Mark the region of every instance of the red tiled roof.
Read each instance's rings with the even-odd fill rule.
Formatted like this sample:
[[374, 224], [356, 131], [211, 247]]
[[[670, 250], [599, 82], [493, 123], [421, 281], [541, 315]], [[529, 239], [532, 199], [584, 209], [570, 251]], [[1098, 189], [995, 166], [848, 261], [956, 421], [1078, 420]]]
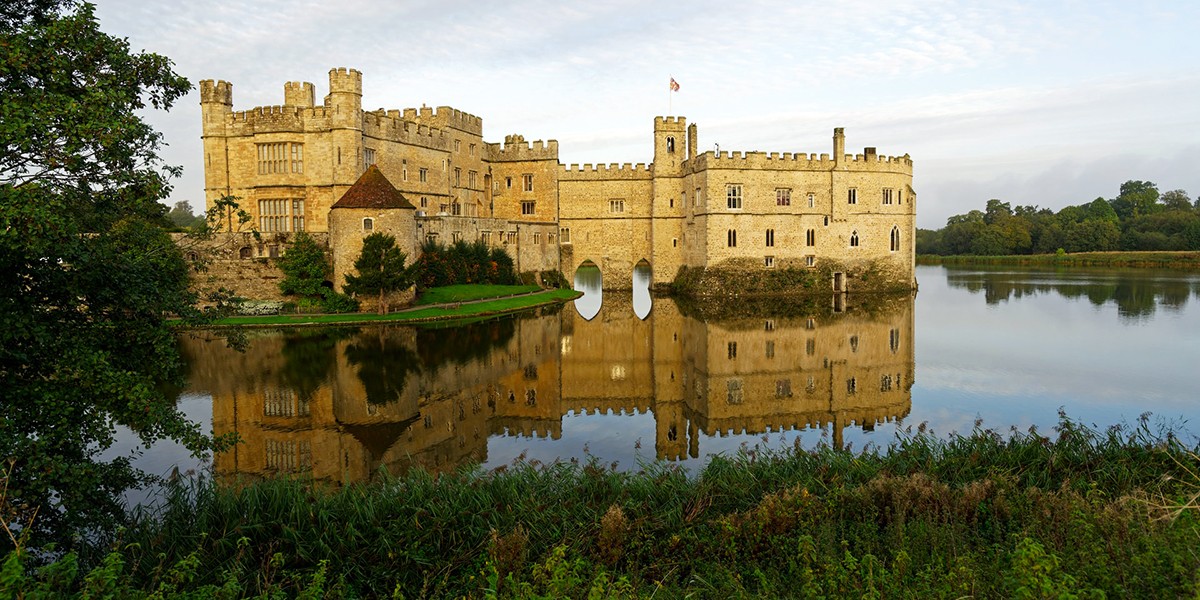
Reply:
[[371, 165], [331, 208], [360, 208], [383, 209], [391, 208], [410, 209], [416, 209], [390, 182], [382, 173], [376, 165]]

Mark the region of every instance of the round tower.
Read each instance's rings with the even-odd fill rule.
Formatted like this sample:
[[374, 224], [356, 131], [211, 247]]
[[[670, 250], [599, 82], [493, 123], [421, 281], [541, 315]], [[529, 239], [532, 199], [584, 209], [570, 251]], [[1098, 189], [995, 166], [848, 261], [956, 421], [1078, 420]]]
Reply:
[[358, 70], [343, 68], [330, 69], [329, 76], [330, 91], [326, 103], [330, 126], [330, 139], [334, 170], [334, 201], [363, 173], [366, 166], [364, 162], [362, 132], [363, 126], [362, 95], [362, 75]]

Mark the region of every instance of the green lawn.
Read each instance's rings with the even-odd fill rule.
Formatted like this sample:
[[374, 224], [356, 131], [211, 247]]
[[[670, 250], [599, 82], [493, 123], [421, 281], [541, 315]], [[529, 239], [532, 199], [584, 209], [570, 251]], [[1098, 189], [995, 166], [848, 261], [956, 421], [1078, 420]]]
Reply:
[[[580, 296], [579, 292], [568, 289], [557, 289], [524, 296], [499, 298], [478, 302], [473, 302], [451, 307], [430, 307], [410, 309], [385, 315], [365, 313], [306, 315], [245, 316], [220, 319], [214, 322], [212, 326], [277, 326], [323, 324], [351, 324], [385, 322], [391, 323], [438, 320], [490, 315], [516, 311], [546, 304], [565, 302]], [[529, 286], [488, 286], [503, 288], [514, 288], [529, 291]], [[474, 286], [454, 286], [459, 287], [478, 287]]]
[[438, 304], [469, 301], [487, 298], [494, 298], [528, 293], [538, 291], [539, 287], [535, 285], [501, 285], [465, 284], [426, 289], [422, 292], [415, 304], [420, 305]]

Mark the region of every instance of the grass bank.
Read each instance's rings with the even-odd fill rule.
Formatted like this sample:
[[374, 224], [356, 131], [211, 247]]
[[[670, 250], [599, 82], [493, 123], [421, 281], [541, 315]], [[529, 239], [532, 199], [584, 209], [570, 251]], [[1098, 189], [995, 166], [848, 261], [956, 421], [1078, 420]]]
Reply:
[[[557, 289], [538, 292], [538, 286], [449, 286], [453, 288], [510, 288], [522, 290], [517, 292], [507, 291], [502, 298], [491, 297], [492, 290], [480, 290], [460, 289], [445, 293], [442, 297], [458, 296], [464, 299], [420, 304], [416, 306], [384, 315], [369, 313], [277, 315], [263, 316], [243, 316], [218, 319], [211, 324], [215, 327], [259, 326], [338, 325], [419, 322], [459, 319], [488, 316], [523, 310], [539, 306], [564, 302], [579, 297], [582, 293], [567, 289]], [[512, 297], [511, 293], [526, 294]]]
[[111, 551], [82, 559], [94, 567], [84, 581], [73, 558], [60, 571], [22, 572], [19, 559], [10, 554], [0, 591], [14, 594], [104, 586], [127, 598], [190, 593], [198, 597], [289, 595], [308, 597], [500, 598], [618, 597], [1125, 598], [1195, 597], [1200, 571], [1196, 542], [1200, 524], [1195, 506], [1198, 457], [1169, 432], [1153, 431], [1145, 424], [1099, 432], [1064, 419], [1054, 432], [999, 433], [981, 429], [943, 440], [919, 429], [900, 435], [889, 448], [855, 453], [824, 447], [753, 451], [713, 460], [700, 474], [690, 476], [668, 465], [653, 464], [636, 473], [620, 473], [597, 461], [545, 465], [520, 463], [493, 472], [465, 471], [437, 478], [421, 472], [332, 489], [297, 480], [276, 480], [220, 489], [206, 481], [174, 488], [161, 512], [140, 516], [110, 544]]
[[1182, 252], [1087, 252], [1067, 254], [1015, 255], [999, 256], [976, 256], [964, 255], [952, 256], [918, 255], [917, 264], [930, 265], [998, 265], [1064, 267], [1104, 267], [1125, 268], [1200, 269], [1200, 252], [1186, 251]]

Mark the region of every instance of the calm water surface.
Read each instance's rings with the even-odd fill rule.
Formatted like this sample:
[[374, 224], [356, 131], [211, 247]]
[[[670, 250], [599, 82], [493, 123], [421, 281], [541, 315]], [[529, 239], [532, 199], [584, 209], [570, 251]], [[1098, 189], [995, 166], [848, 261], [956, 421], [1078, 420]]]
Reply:
[[[492, 469], [519, 459], [545, 461], [594, 458], [627, 470], [657, 458], [695, 469], [713, 455], [745, 448], [824, 443], [843, 446], [886, 445], [900, 428], [925, 423], [939, 434], [969, 431], [978, 418], [991, 428], [1053, 428], [1060, 412], [1099, 427], [1133, 422], [1145, 411], [1195, 431], [1200, 420], [1196, 370], [1200, 363], [1200, 274], [1172, 272], [919, 267], [917, 297], [829, 300], [726, 307], [682, 306], [669, 298], [649, 298], [649, 273], [636, 273], [634, 292], [602, 291], [600, 271], [580, 271], [574, 283], [586, 296], [563, 308], [458, 327], [379, 327], [254, 333], [245, 354], [228, 350], [220, 340], [180, 339], [191, 373], [190, 389], [180, 398], [184, 410], [219, 433], [236, 432], [245, 443], [211, 461], [218, 476], [267, 476], [298, 471], [335, 482], [366, 478], [382, 467], [398, 473], [417, 466], [441, 472], [470, 461]], [[162, 448], [142, 458], [142, 467], [162, 474], [175, 465], [196, 468], [178, 449]]]

